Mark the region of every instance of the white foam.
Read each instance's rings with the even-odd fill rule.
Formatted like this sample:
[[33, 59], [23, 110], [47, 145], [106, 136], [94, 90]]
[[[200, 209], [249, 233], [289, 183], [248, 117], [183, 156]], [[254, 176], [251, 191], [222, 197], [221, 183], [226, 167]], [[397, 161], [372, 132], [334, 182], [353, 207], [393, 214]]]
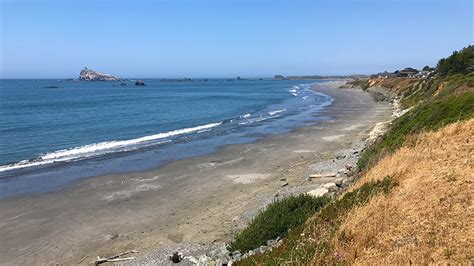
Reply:
[[48, 164], [52, 162], [41, 161], [43, 162], [38, 161], [40, 162], [21, 163], [21, 162], [14, 164], [4, 165], [0, 166], [0, 172], [1, 172], [18, 169], [35, 166], [38, 166]]
[[251, 116], [251, 114], [249, 113], [247, 114], [246, 114], [240, 117], [244, 118], [247, 118]]
[[161, 144], [171, 142], [171, 140], [166, 140], [159, 142], [150, 142], [179, 135], [197, 132], [204, 132], [209, 130], [222, 124], [221, 122], [219, 123], [214, 123], [188, 128], [173, 130], [168, 132], [151, 135], [129, 140], [117, 141], [111, 141], [92, 144], [82, 146], [69, 149], [60, 150], [43, 155], [34, 161], [23, 161], [13, 164], [0, 166], [0, 172], [1, 172], [28, 167], [48, 164], [56, 162], [63, 162], [86, 158], [118, 151], [126, 151], [133, 150], [137, 145], [149, 143], [154, 144]]
[[271, 111], [267, 113], [272, 116], [273, 115], [287, 111], [287, 109], [280, 109], [282, 110]]
[[269, 116], [261, 116], [257, 118], [249, 120], [248, 121], [239, 123], [239, 125], [244, 125], [251, 124], [256, 122], [260, 122], [270, 119], [274, 118], [281, 117], [281, 115], [271, 115]]

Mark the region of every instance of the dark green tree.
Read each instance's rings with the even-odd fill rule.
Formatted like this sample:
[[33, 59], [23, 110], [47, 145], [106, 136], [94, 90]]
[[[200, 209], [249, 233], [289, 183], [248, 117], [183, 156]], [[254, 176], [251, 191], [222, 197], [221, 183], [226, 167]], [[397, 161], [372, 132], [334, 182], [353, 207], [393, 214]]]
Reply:
[[474, 72], [474, 45], [470, 45], [458, 51], [454, 51], [452, 55], [447, 58], [440, 59], [437, 65], [437, 69], [438, 75], [442, 77], [450, 75], [462, 74], [466, 74]]

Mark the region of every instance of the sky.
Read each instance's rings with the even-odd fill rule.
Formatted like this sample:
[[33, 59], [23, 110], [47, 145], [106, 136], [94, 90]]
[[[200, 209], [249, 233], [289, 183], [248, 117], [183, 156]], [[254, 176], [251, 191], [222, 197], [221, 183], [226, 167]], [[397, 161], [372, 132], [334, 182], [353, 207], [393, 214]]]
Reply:
[[303, 75], [368, 74], [387, 70], [392, 71], [410, 66], [420, 68], [426, 65], [434, 66], [439, 59], [450, 55], [453, 51], [474, 43], [473, 0], [289, 0], [285, 1], [271, 0], [186, 0], [130, 1], [114, 0], [0, 0], [0, 78], [77, 78], [81, 69], [86, 66], [95, 70], [126, 78], [231, 77], [270, 77], [276, 74], [289, 75]]

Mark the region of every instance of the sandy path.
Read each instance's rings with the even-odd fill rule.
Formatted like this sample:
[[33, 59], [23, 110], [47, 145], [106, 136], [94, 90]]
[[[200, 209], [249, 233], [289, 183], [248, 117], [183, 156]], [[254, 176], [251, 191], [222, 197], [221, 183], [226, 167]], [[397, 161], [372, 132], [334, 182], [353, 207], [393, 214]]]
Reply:
[[[34, 264], [61, 263], [76, 264], [80, 261], [91, 264], [97, 255], [103, 256], [131, 249], [139, 250], [142, 255], [164, 247], [180, 248], [186, 246], [198, 247], [210, 243], [221, 243], [230, 239], [235, 231], [242, 227], [255, 210], [269, 201], [275, 192], [298, 186], [309, 173], [309, 165], [333, 158], [338, 152], [362, 141], [378, 121], [386, 121], [392, 112], [390, 106], [374, 102], [371, 96], [361, 91], [318, 88], [321, 92], [334, 96], [335, 102], [321, 114], [330, 117], [329, 121], [296, 130], [292, 133], [268, 137], [254, 143], [228, 146], [211, 155], [176, 161], [156, 170], [145, 172], [104, 176], [84, 180], [62, 191], [31, 197], [17, 197], [0, 200], [0, 264]], [[286, 179], [290, 186], [282, 188], [280, 179]]]

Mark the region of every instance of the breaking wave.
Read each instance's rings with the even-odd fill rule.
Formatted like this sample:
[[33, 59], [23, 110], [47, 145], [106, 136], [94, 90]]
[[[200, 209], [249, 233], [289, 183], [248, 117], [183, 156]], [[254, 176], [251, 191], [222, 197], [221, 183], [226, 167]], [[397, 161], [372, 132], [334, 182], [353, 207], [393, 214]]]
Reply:
[[69, 149], [65, 149], [47, 153], [31, 160], [25, 160], [12, 164], [4, 165], [0, 166], [0, 172], [29, 167], [43, 165], [60, 162], [65, 162], [85, 159], [107, 154], [117, 152], [129, 151], [144, 147], [151, 145], [157, 145], [167, 143], [173, 141], [169, 138], [176, 136], [193, 133], [199, 133], [206, 132], [222, 124], [222, 122], [217, 123], [212, 123], [204, 125], [170, 131], [128, 140], [112, 141], [103, 142], [76, 147]]

